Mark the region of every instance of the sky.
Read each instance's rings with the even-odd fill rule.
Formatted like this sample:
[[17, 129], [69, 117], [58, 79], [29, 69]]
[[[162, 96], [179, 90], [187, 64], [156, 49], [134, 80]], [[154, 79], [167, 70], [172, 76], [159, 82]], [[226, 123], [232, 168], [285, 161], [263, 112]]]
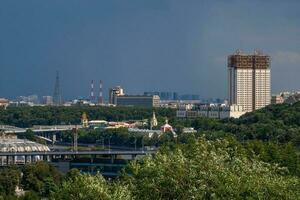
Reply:
[[35, 94], [42, 96], [47, 95], [53, 95], [56, 71], [59, 70], [61, 88], [64, 99], [89, 96], [91, 79], [97, 83], [102, 79], [104, 84], [104, 96], [108, 96], [108, 88], [118, 85], [122, 85], [126, 93], [137, 94], [146, 91], [175, 91], [181, 94], [198, 94], [204, 98], [227, 98], [227, 56], [239, 49], [246, 53], [251, 53], [258, 49], [271, 56], [272, 93], [289, 90], [300, 90], [299, 76], [300, 70], [300, 1], [296, 0], [188, 0], [47, 0], [0, 0], [0, 97], [12, 98], [17, 96]]

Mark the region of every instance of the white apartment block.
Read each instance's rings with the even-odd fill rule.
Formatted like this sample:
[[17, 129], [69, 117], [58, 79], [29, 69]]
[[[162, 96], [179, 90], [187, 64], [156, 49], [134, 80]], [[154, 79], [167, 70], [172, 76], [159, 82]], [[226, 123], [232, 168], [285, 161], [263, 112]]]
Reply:
[[228, 79], [229, 101], [230, 105], [235, 105], [242, 106], [244, 111], [249, 112], [262, 108], [271, 103], [270, 68], [270, 57], [257, 52], [253, 55], [248, 55], [242, 54], [239, 52], [235, 54], [228, 57]]
[[234, 118], [238, 118], [244, 114], [246, 113], [242, 110], [242, 106], [232, 105], [234, 106], [220, 105], [202, 105], [195, 109], [189, 110], [177, 110], [176, 115], [179, 118], [192, 118], [205, 117], [217, 119]]

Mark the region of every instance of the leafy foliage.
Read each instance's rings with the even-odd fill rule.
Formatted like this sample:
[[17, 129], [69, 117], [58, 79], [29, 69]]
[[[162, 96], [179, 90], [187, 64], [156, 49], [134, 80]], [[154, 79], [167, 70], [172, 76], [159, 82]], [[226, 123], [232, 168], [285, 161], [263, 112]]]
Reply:
[[[133, 120], [137, 120], [148, 119], [152, 116], [153, 109], [149, 108], [145, 108], [123, 107], [106, 107], [97, 106], [92, 107], [88, 106], [55, 107], [44, 106], [46, 107], [20, 107], [4, 109], [0, 109], [0, 124], [14, 125], [18, 127], [30, 127], [34, 125], [46, 125], [69, 124], [79, 124], [83, 112], [87, 113], [89, 119], [101, 119], [111, 121]], [[175, 116], [175, 109], [156, 108], [158, 109], [154, 109], [157, 114], [158, 118], [165, 117], [170, 117], [170, 118]]]
[[[21, 183], [24, 188], [32, 190], [23, 197], [34, 199], [38, 196], [49, 196], [53, 199], [205, 199], [299, 199], [300, 193], [300, 153], [300, 103], [292, 104], [272, 105], [252, 113], [248, 113], [239, 119], [218, 120], [205, 118], [199, 118], [191, 120], [181, 120], [174, 118], [174, 110], [158, 109], [159, 120], [162, 116], [168, 116], [172, 125], [177, 129], [178, 137], [175, 141], [172, 135], [166, 134], [160, 137], [155, 136], [150, 139], [143, 138], [145, 144], [158, 145], [164, 145], [154, 157], [148, 156], [141, 160], [134, 161], [125, 169], [121, 179], [111, 182], [104, 179], [99, 175], [94, 176], [85, 174], [80, 174], [78, 170], [71, 170], [64, 179], [50, 166], [40, 163], [26, 166], [21, 170], [24, 175], [20, 177], [20, 171], [14, 168], [0, 170], [0, 199], [17, 199], [13, 195], [15, 186]], [[58, 108], [43, 107], [39, 108], [29, 108], [0, 110], [0, 122], [20, 126], [28, 126], [37, 124], [78, 123], [82, 112], [87, 112], [91, 119], [121, 120], [126, 119], [145, 119], [151, 116], [152, 109], [84, 107]], [[132, 146], [137, 138], [137, 145], [141, 146], [142, 136], [127, 133], [129, 132], [125, 129], [107, 131], [93, 130], [79, 132], [79, 142], [92, 143], [110, 138], [111, 144]], [[198, 133], [183, 134], [180, 130], [185, 126], [197, 128]], [[71, 135], [68, 133], [63, 136], [65, 141], [71, 140]], [[26, 138], [33, 135], [27, 134]]]
[[55, 200], [67, 200], [72, 199], [81, 200], [85, 200], [89, 199], [94, 200], [131, 200], [132, 198], [130, 191], [127, 187], [120, 184], [107, 182], [101, 175], [96, 175], [80, 174], [75, 177], [64, 182], [60, 188], [56, 192], [52, 194], [50, 199]]
[[23, 175], [22, 178], [21, 183], [24, 189], [27, 190], [31, 190], [36, 192], [41, 195], [46, 196], [50, 194], [50, 192], [55, 190], [57, 185], [61, 182], [61, 174], [52, 166], [44, 162], [37, 162], [37, 163], [25, 165], [22, 170]]
[[21, 176], [20, 171], [13, 167], [9, 168], [5, 168], [0, 170], [0, 194], [9, 195], [13, 195], [16, 188], [17, 185], [19, 184]]
[[254, 159], [248, 159], [226, 140], [212, 142], [202, 139], [192, 144], [182, 146], [175, 149], [175, 151], [167, 151], [158, 153], [155, 157], [147, 157], [141, 162], [133, 162], [126, 172], [131, 174], [131, 176], [125, 176], [126, 182], [130, 185], [133, 192], [137, 199], [246, 199], [294, 199], [298, 198], [300, 194], [298, 178], [288, 176], [286, 169], [273, 165], [268, 164]]

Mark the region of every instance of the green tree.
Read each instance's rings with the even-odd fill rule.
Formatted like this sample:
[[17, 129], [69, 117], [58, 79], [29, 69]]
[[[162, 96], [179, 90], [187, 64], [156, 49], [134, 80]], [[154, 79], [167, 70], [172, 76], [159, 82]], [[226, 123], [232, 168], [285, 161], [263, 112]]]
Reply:
[[5, 168], [0, 170], [0, 194], [9, 195], [11, 195], [15, 193], [16, 185], [17, 187], [20, 181], [20, 171], [14, 168]]
[[55, 184], [59, 184], [61, 180], [61, 174], [52, 166], [44, 162], [37, 162], [37, 163], [25, 165], [22, 170], [23, 174], [22, 181], [22, 185], [25, 190], [31, 190], [37, 192], [38, 194], [49, 193], [52, 188], [53, 190]]
[[25, 192], [25, 195], [24, 195], [17, 199], [20, 200], [40, 200], [41, 198], [38, 194], [32, 191]]
[[55, 200], [89, 200], [87, 199], [94, 200], [129, 200], [133, 199], [130, 192], [127, 187], [122, 185], [119, 183], [109, 183], [100, 175], [96, 175], [80, 174], [74, 178], [66, 180], [58, 190], [51, 195], [50, 199]]
[[288, 176], [286, 169], [272, 165], [253, 159], [249, 159], [233, 145], [226, 140], [218, 140], [214, 142], [202, 139], [194, 143], [178, 147], [173, 151], [167, 151], [161, 152], [153, 157], [148, 156], [141, 161], [132, 162], [125, 172], [125, 181], [130, 187], [136, 199], [296, 199], [300, 196], [299, 182], [298, 178]]

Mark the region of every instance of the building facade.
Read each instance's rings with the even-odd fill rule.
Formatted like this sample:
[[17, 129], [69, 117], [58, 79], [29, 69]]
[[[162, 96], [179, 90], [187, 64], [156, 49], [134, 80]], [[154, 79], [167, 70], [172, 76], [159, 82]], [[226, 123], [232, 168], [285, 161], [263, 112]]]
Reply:
[[249, 112], [262, 108], [271, 103], [271, 87], [270, 82], [271, 78], [270, 69], [270, 57], [261, 53], [256, 52], [252, 55], [247, 55], [237, 51], [237, 53], [228, 57], [228, 80], [229, 102], [230, 105], [237, 105], [243, 107], [244, 111]]
[[179, 118], [189, 118], [187, 119], [193, 118], [204, 117], [217, 119], [234, 118], [238, 118], [244, 114], [245, 114], [245, 111], [243, 111], [242, 106], [232, 105], [233, 106], [221, 105], [202, 105], [195, 108], [194, 108], [190, 110], [177, 110], [176, 115]]
[[43, 96], [43, 102], [41, 102], [45, 105], [53, 105], [53, 97], [51, 96]]
[[279, 104], [284, 103], [284, 98], [280, 95], [273, 95], [271, 98], [271, 104]]
[[110, 88], [109, 93], [109, 103], [112, 104], [116, 104], [116, 98], [117, 96], [121, 96], [125, 95], [123, 88], [120, 86], [115, 86], [117, 87]]
[[2, 107], [6, 109], [9, 104], [9, 100], [4, 98], [0, 98], [0, 109]]
[[156, 95], [151, 96], [137, 95], [124, 95], [120, 96], [116, 96], [116, 105], [119, 106], [130, 106], [147, 107], [159, 107], [160, 105], [160, 97]]

